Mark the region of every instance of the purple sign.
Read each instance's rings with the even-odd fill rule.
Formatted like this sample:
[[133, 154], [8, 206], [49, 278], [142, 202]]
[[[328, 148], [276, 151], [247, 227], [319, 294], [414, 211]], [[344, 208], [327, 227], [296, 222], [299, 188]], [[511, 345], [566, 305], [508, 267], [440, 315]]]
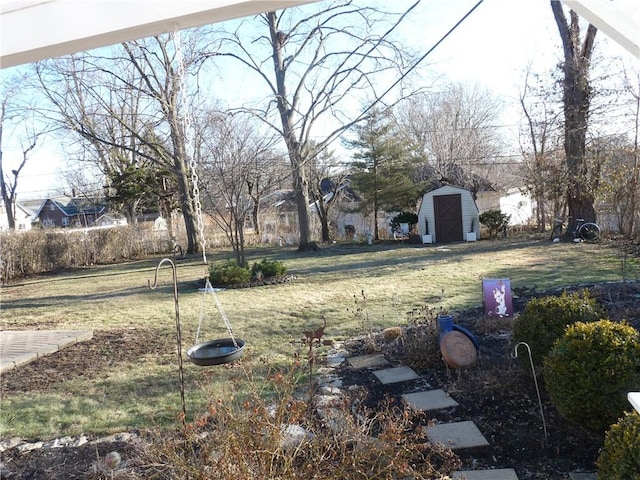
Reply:
[[485, 316], [495, 318], [511, 318], [513, 315], [512, 296], [509, 279], [483, 279], [483, 297], [485, 312]]

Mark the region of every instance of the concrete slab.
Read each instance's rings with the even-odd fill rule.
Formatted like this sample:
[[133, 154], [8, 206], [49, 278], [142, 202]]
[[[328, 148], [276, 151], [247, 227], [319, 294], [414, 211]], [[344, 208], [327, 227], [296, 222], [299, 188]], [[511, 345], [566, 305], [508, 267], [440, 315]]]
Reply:
[[384, 356], [380, 354], [369, 354], [371, 355], [366, 355], [349, 358], [348, 361], [352, 368], [357, 369], [361, 369], [377, 367], [386, 366], [390, 365]]
[[32, 361], [40, 357], [54, 353], [70, 345], [91, 339], [93, 334], [93, 331], [75, 331], [71, 330], [63, 331], [0, 331], [0, 373]]
[[490, 470], [459, 471], [453, 473], [452, 478], [454, 480], [519, 480], [515, 470], [511, 469], [494, 469]]
[[379, 380], [383, 384], [388, 384], [395, 383], [417, 379], [421, 378], [414, 370], [409, 367], [405, 366], [379, 370], [374, 371], [373, 373]]
[[459, 422], [444, 424], [440, 424], [426, 427], [427, 438], [432, 442], [439, 443], [448, 446], [453, 450], [460, 449], [482, 447], [486, 447], [490, 444], [472, 421]]
[[597, 476], [596, 473], [582, 472], [573, 472], [568, 474], [571, 480], [596, 480]]
[[459, 404], [444, 391], [440, 389], [434, 390], [411, 393], [402, 395], [402, 398], [408, 403], [410, 407], [416, 410], [435, 410], [459, 406]]

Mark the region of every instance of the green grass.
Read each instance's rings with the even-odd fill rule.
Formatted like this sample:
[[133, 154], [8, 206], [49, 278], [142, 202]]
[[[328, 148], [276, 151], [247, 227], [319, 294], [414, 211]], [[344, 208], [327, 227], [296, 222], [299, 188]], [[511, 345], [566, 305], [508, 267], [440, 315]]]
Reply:
[[[326, 338], [344, 339], [362, 332], [362, 312], [356, 312], [358, 306], [368, 314], [369, 326], [376, 329], [405, 323], [410, 309], [426, 305], [456, 310], [482, 305], [481, 278], [510, 278], [512, 287], [537, 285], [538, 290], [591, 282], [620, 280], [620, 266], [614, 250], [604, 246], [585, 244], [552, 244], [547, 241], [486, 241], [448, 245], [443, 247], [390, 244], [370, 246], [338, 245], [302, 255], [291, 248], [249, 250], [248, 261], [282, 260], [297, 280], [285, 284], [247, 289], [230, 289], [217, 293], [237, 335], [248, 343], [242, 367], [198, 367], [185, 362], [185, 385], [188, 415], [198, 411], [213, 396], [242, 395], [243, 387], [268, 369], [288, 364], [301, 346], [291, 342], [301, 339], [304, 331], [321, 326], [323, 317], [327, 318]], [[105, 366], [98, 376], [78, 377], [52, 386], [44, 392], [4, 393], [0, 410], [1, 437], [45, 438], [83, 433], [104, 433], [171, 424], [180, 410], [175, 349], [175, 319], [171, 268], [163, 266], [159, 273], [157, 290], [149, 290], [159, 258], [119, 265], [102, 266], [27, 280], [2, 288], [0, 319], [4, 329], [87, 329], [102, 330], [138, 328], [165, 340], [166, 352], [144, 355]], [[197, 282], [203, 279], [206, 271], [199, 257], [177, 262], [180, 314], [185, 348], [193, 344], [199, 318], [203, 320], [200, 341], [228, 336], [211, 297], [198, 291]], [[208, 252], [209, 263], [230, 258], [229, 251]]]

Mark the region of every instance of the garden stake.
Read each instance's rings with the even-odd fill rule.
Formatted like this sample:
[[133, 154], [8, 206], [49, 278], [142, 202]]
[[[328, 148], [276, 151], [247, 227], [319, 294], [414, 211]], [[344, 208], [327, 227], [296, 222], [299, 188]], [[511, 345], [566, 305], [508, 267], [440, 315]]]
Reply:
[[175, 311], [176, 329], [176, 336], [178, 360], [179, 379], [182, 414], [181, 419], [183, 427], [186, 427], [186, 410], [184, 388], [184, 381], [182, 355], [182, 340], [180, 324], [178, 295], [177, 278], [177, 273], [175, 264], [170, 258], [165, 258], [160, 261], [155, 270], [154, 282], [153, 286], [149, 280], [148, 285], [151, 290], [156, 289], [158, 284], [158, 272], [161, 266], [165, 263], [171, 264], [173, 275], [173, 291]]
[[530, 346], [525, 342], [519, 342], [514, 348], [514, 352], [512, 358], [516, 359], [518, 356], [518, 346], [523, 345], [527, 347], [531, 368], [538, 399], [542, 421], [544, 434], [544, 446], [549, 447], [548, 437], [542, 403], [536, 375], [531, 352]]

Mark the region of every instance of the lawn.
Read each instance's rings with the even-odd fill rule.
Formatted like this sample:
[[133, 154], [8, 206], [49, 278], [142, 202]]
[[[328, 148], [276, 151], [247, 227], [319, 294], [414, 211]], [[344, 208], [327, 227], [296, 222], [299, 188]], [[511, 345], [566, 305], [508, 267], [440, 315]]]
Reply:
[[[296, 279], [288, 283], [247, 289], [228, 289], [217, 294], [237, 335], [248, 343], [241, 365], [203, 368], [185, 362], [185, 389], [189, 416], [201, 409], [211, 396], [242, 395], [244, 386], [270, 371], [289, 363], [301, 346], [298, 342], [304, 331], [319, 327], [326, 317], [325, 338], [340, 340], [360, 334], [364, 327], [377, 329], [407, 323], [407, 311], [424, 305], [454, 311], [482, 305], [481, 278], [510, 278], [512, 287], [535, 286], [540, 290], [584, 283], [621, 280], [621, 268], [615, 249], [600, 245], [561, 243], [556, 245], [544, 240], [521, 240], [450, 244], [443, 247], [401, 244], [361, 245], [335, 245], [316, 252], [300, 254], [293, 248], [257, 248], [249, 251], [249, 261], [282, 260]], [[175, 421], [180, 408], [175, 345], [175, 317], [171, 269], [164, 265], [158, 274], [159, 287], [154, 291], [147, 288], [160, 257], [119, 265], [95, 267], [31, 279], [2, 288], [1, 329], [93, 329], [94, 339], [6, 373], [2, 380], [1, 437], [44, 438], [85, 433], [103, 434], [153, 426], [165, 426]], [[197, 291], [206, 271], [201, 258], [195, 257], [177, 261], [180, 313], [184, 348], [193, 344], [198, 323], [202, 320], [200, 341], [228, 336], [211, 295]], [[209, 264], [232, 257], [230, 251], [207, 252]]]

